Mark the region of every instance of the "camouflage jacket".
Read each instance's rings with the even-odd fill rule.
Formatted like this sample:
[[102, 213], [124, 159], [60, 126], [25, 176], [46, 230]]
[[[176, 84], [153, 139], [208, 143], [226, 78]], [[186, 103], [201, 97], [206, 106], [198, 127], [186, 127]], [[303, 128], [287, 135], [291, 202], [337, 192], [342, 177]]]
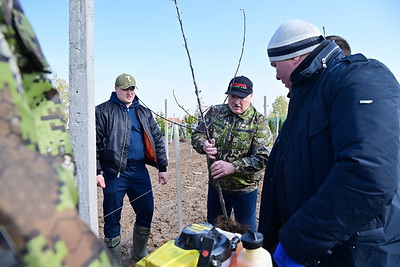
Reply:
[[75, 172], [71, 141], [67, 129], [58, 92], [49, 79], [50, 68], [43, 54], [35, 34], [18, 0], [0, 0], [0, 163], [0, 266], [112, 266], [111, 256], [106, 247], [80, 218], [77, 207], [78, 197], [74, 174]]
[[[244, 193], [253, 191], [257, 189], [259, 179], [255, 178], [255, 173], [261, 170], [265, 167], [270, 151], [268, 147], [271, 144], [272, 136], [267, 123], [267, 119], [251, 105], [243, 114], [237, 115], [231, 112], [227, 104], [212, 106], [204, 118], [205, 123], [202, 121], [192, 135], [192, 145], [197, 152], [204, 154], [203, 148], [203, 144], [207, 139], [205, 132], [205, 125], [207, 125], [210, 137], [215, 139], [215, 144], [218, 150], [215, 160], [223, 160], [232, 163], [235, 167], [235, 174], [220, 178], [221, 187], [224, 192], [237, 193]], [[216, 181], [211, 177], [210, 168], [212, 161], [207, 157], [209, 176], [210, 181], [215, 185]]]

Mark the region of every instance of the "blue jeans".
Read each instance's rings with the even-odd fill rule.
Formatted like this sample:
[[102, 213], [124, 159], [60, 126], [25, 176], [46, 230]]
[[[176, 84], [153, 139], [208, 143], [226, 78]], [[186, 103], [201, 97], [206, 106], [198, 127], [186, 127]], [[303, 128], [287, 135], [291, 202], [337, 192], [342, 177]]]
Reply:
[[[239, 224], [250, 226], [249, 230], [256, 231], [257, 229], [256, 214], [256, 210], [257, 198], [258, 190], [247, 193], [235, 194], [223, 193], [227, 215], [230, 217], [233, 209], [234, 213], [235, 219]], [[219, 216], [223, 215], [221, 206], [218, 194], [218, 190], [209, 183], [208, 188], [207, 211], [207, 219], [208, 223], [214, 224], [215, 219]]]
[[126, 170], [122, 172], [117, 179], [117, 176], [108, 172], [104, 172], [104, 175], [106, 186], [103, 190], [104, 197], [103, 202], [104, 230], [104, 234], [105, 238], [112, 238], [120, 235], [120, 222], [124, 196], [127, 194], [131, 205], [136, 215], [136, 224], [150, 229], [154, 210], [154, 202], [150, 177], [147, 169], [142, 161], [136, 161], [134, 162], [129, 162]]

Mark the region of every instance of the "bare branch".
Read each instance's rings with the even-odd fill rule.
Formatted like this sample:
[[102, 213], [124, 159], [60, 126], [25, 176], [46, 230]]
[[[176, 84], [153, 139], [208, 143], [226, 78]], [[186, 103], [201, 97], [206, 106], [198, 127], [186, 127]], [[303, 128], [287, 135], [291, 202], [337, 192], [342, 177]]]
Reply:
[[[206, 124], [204, 117], [204, 112], [201, 103], [199, 95], [199, 92], [195, 78], [194, 71], [186, 39], [183, 28], [183, 24], [180, 15], [179, 9], [176, 0], [172, 0], [175, 4], [178, 18], [180, 25], [182, 35], [185, 45], [185, 47], [189, 61], [189, 65], [191, 70], [193, 82], [195, 88], [195, 92], [201, 117], [202, 122], [204, 123], [206, 136], [209, 141], [211, 140], [211, 137], [209, 133], [208, 127]], [[225, 202], [223, 197], [219, 179], [217, 179], [218, 191], [219, 199], [223, 213], [224, 218], [229, 218], [226, 211]]]
[[245, 44], [246, 38], [246, 16], [245, 11], [244, 9], [240, 9], [243, 13], [243, 19], [244, 17], [243, 26], [243, 40], [242, 45], [241, 52], [238, 64], [236, 71], [234, 75], [235, 78], [239, 70], [240, 66], [244, 51]]
[[171, 123], [174, 124], [178, 125], [185, 128], [195, 130], [195, 128], [193, 128], [185, 124], [181, 124], [164, 117], [155, 112], [151, 109], [139, 98], [139, 100], [143, 106], [144, 106], [149, 109], [152, 113], [158, 117], [162, 118], [162, 119]]
[[[244, 18], [243, 25], [243, 40], [242, 44], [241, 53], [239, 59], [237, 68], [233, 77], [236, 77], [240, 67], [242, 58], [244, 53], [245, 44], [246, 38], [246, 16], [245, 11], [244, 9], [240, 9], [243, 13], [243, 20]], [[227, 97], [226, 97], [223, 102], [224, 105], [226, 103]]]
[[[181, 31], [184, 42], [184, 46], [188, 57], [193, 83], [195, 88], [195, 92], [198, 105], [201, 118], [202, 121], [205, 122], [204, 117], [204, 112], [201, 104], [198, 87], [196, 81], [194, 71], [190, 54], [186, 38], [183, 27], [183, 23], [181, 19], [179, 8], [176, 0], [172, 0], [175, 4], [178, 19], [180, 26]], [[211, 140], [207, 125], [204, 122], [205, 127], [206, 133], [205, 133], [208, 140]]]
[[174, 91], [173, 89], [173, 93], [174, 99], [179, 108], [181, 108], [188, 116], [193, 118], [193, 119], [197, 120], [197, 118], [196, 118], [190, 114], [189, 113], [185, 108], [184, 110], [184, 107], [179, 104], [175, 95]]

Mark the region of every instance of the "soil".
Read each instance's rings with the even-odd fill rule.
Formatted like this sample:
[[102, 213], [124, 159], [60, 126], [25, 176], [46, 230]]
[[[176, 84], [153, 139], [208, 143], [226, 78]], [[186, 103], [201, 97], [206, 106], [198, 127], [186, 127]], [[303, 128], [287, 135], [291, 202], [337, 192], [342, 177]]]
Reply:
[[[169, 183], [161, 186], [158, 182], [157, 169], [149, 166], [148, 168], [153, 184], [153, 191], [155, 207], [148, 247], [150, 252], [154, 251], [170, 240], [176, 238], [180, 235], [178, 212], [176, 179], [180, 173], [181, 184], [182, 214], [182, 228], [193, 223], [197, 223], [206, 222], [207, 179], [208, 179], [207, 167], [205, 155], [198, 154], [192, 147], [190, 143], [190, 139], [181, 139], [179, 143], [179, 159], [175, 154], [175, 146], [173, 142], [168, 145], [168, 150], [169, 160], [168, 171]], [[122, 210], [121, 222], [122, 265], [128, 267], [135, 266], [136, 262], [131, 257], [130, 250], [132, 246], [132, 237], [133, 227], [135, 220], [135, 215], [130, 205], [127, 197], [125, 197], [124, 206]], [[103, 226], [104, 222], [102, 208], [102, 190], [98, 189], [99, 236], [103, 240]], [[262, 171], [257, 174], [262, 175]], [[177, 168], [177, 160], [179, 164]]]

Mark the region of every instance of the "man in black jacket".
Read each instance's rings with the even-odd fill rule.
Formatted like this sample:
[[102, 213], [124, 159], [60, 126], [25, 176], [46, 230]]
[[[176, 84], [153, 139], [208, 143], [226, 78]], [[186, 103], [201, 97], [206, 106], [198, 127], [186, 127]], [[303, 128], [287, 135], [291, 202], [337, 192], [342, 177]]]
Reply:
[[149, 164], [159, 169], [159, 183], [164, 184], [169, 183], [166, 171], [168, 162], [161, 132], [149, 109], [139, 104], [139, 100], [135, 93], [136, 81], [131, 75], [124, 73], [116, 77], [115, 90], [108, 101], [96, 106], [97, 185], [103, 188], [104, 233], [106, 246], [110, 249], [114, 257], [121, 263], [120, 230], [120, 219], [124, 195], [128, 195], [130, 203], [136, 214], [136, 221], [134, 226], [132, 256], [135, 260], [139, 260], [147, 255], [147, 243], [150, 233], [150, 229], [154, 208], [154, 203], [151, 182], [148, 171], [145, 164]]
[[276, 31], [272, 37], [267, 50], [271, 66], [275, 68], [276, 76], [289, 90], [290, 100], [287, 117], [271, 152], [266, 169], [260, 206], [259, 229], [264, 235], [263, 246], [272, 253], [278, 266], [399, 266], [400, 258], [400, 157], [399, 123], [400, 105], [400, 86], [393, 74], [383, 63], [360, 54], [344, 56], [343, 52], [335, 42], [324, 39], [317, 27], [305, 21], [295, 19], [284, 22]]

